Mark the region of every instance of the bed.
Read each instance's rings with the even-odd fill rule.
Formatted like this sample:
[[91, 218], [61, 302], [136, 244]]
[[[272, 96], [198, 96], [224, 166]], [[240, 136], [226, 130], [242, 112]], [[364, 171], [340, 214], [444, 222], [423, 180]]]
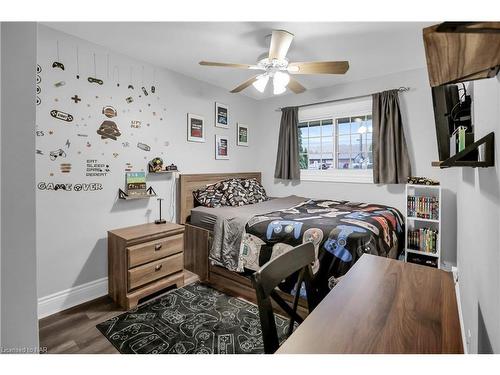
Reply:
[[[394, 208], [380, 205], [292, 196], [272, 199], [264, 202], [238, 207], [196, 207], [192, 192], [202, 187], [225, 179], [236, 178], [262, 180], [260, 173], [196, 174], [180, 175], [180, 222], [186, 226], [185, 237], [185, 264], [187, 269], [199, 275], [201, 279], [222, 290], [254, 300], [254, 292], [248, 276], [268, 260], [305, 241], [314, 242], [317, 258], [313, 266], [315, 286], [325, 295], [334, 286], [337, 279], [347, 272], [360, 256], [365, 253], [396, 258], [402, 250], [404, 227], [402, 215]], [[293, 280], [281, 285], [284, 291], [292, 293]]]

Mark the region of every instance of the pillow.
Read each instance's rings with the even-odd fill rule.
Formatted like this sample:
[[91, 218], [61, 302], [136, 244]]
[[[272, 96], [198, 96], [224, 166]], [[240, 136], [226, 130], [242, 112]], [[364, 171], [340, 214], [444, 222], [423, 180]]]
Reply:
[[219, 183], [215, 183], [217, 184], [212, 184], [194, 191], [193, 192], [193, 196], [197, 202], [201, 205], [212, 208], [227, 205], [227, 200], [224, 194], [224, 192], [219, 189]]
[[247, 199], [249, 204], [259, 203], [265, 201], [269, 199], [267, 196], [266, 192], [262, 185], [255, 179], [245, 179], [247, 180], [242, 180], [241, 184], [247, 193]]
[[228, 205], [233, 206], [241, 206], [249, 204], [247, 197], [247, 191], [242, 185], [242, 181], [239, 179], [231, 179], [220, 182], [220, 188], [224, 193]]

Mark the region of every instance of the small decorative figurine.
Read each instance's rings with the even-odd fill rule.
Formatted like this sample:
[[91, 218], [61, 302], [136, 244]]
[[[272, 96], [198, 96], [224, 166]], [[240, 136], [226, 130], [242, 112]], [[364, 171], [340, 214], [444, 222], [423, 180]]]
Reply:
[[160, 157], [156, 157], [150, 161], [148, 165], [149, 167], [149, 172], [156, 173], [156, 172], [160, 172], [163, 168], [163, 161]]

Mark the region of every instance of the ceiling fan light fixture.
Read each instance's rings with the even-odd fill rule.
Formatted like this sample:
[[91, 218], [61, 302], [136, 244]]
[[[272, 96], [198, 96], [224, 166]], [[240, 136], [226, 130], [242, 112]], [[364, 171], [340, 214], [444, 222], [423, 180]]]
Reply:
[[252, 84], [259, 92], [263, 93], [267, 85], [269, 78], [270, 77], [266, 74], [263, 74], [258, 76], [256, 81]]
[[286, 89], [286, 87], [288, 84], [290, 80], [290, 76], [286, 73], [281, 71], [278, 71], [274, 73], [273, 81], [274, 91], [273, 89], [274, 95], [278, 95], [283, 93]]

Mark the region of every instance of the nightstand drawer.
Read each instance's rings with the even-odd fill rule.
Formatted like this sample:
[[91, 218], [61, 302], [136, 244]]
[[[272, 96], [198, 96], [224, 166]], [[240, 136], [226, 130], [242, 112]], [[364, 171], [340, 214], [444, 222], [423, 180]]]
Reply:
[[183, 234], [180, 234], [171, 236], [129, 247], [127, 247], [128, 267], [129, 269], [134, 267], [166, 257], [183, 251]]
[[180, 253], [140, 266], [128, 271], [128, 289], [131, 290], [151, 282], [179, 271], [183, 270], [183, 253]]

